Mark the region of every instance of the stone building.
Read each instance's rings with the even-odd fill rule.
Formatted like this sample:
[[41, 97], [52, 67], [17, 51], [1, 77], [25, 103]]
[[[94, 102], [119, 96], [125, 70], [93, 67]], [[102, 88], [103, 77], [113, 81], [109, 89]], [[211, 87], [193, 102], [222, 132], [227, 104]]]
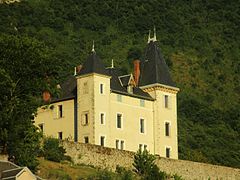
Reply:
[[[62, 96], [56, 99], [52, 99], [49, 106], [44, 106], [38, 109], [38, 114], [35, 120], [35, 125], [39, 126], [45, 135], [55, 137], [61, 139], [66, 139], [83, 143], [89, 143], [114, 148], [132, 151], [136, 151], [140, 148], [149, 150], [153, 154], [157, 154], [163, 157], [178, 159], [177, 119], [177, 100], [176, 96], [179, 90], [171, 79], [169, 71], [165, 61], [157, 44], [155, 33], [153, 38], [149, 37], [144, 58], [141, 60], [134, 60], [134, 74], [121, 75], [115, 66], [107, 68], [105, 67], [95, 51], [93, 46], [92, 52], [79, 70], [65, 82], [58, 87], [61, 88]], [[46, 92], [45, 97], [49, 97]]]

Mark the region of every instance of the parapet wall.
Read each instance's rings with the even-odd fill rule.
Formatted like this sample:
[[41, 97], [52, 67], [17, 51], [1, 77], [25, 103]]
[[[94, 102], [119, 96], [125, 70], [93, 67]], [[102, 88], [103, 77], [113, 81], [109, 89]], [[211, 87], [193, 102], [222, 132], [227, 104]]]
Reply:
[[[135, 153], [133, 152], [118, 150], [110, 148], [107, 148], [95, 145], [78, 143], [64, 141], [63, 144], [66, 150], [66, 154], [72, 157], [73, 161], [78, 164], [85, 164], [92, 165], [97, 167], [106, 168], [113, 170], [115, 170], [117, 165], [131, 169], [133, 168], [132, 166], [133, 158]], [[181, 175], [184, 179], [189, 180], [209, 180], [207, 179], [216, 180], [240, 180], [240, 169], [226, 167], [222, 166], [218, 166], [209, 164], [195, 162], [182, 160], [177, 160], [165, 158], [157, 157], [156, 163], [161, 170], [166, 172], [170, 174], [176, 174]]]

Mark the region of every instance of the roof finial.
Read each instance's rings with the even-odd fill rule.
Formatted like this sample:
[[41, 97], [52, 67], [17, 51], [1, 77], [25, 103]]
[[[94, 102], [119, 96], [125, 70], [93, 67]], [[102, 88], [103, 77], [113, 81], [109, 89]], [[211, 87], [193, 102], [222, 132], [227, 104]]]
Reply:
[[95, 52], [94, 45], [94, 41], [93, 39], [92, 51], [93, 52]]
[[111, 64], [111, 68], [114, 68], [114, 60], [112, 58]]
[[150, 43], [151, 39], [150, 35], [151, 37], [151, 30], [149, 30], [148, 39], [148, 43]]
[[77, 69], [78, 68], [74, 67], [74, 76], [78, 75], [77, 74]]
[[157, 41], [156, 34], [156, 29], [154, 25], [154, 33], [153, 42]]

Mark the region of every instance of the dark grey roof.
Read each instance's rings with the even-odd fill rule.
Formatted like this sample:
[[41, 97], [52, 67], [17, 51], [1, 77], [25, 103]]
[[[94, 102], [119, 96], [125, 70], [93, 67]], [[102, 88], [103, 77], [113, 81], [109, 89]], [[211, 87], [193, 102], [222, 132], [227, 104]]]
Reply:
[[69, 76], [67, 79], [67, 80], [60, 84], [61, 89], [60, 90], [60, 95], [58, 98], [54, 98], [50, 101], [52, 102], [56, 102], [69, 99], [75, 98], [77, 93], [77, 81], [75, 76]]
[[148, 45], [146, 49], [144, 58], [142, 62], [141, 63], [141, 70], [140, 77], [139, 86], [143, 86], [153, 84], [158, 83], [170, 86], [176, 87], [175, 83], [172, 81], [167, 64], [166, 63], [156, 42], [151, 41]]
[[[116, 93], [125, 95], [140, 98], [142, 99], [153, 100], [153, 99], [149, 94], [145, 92], [141, 89], [138, 87], [134, 87], [133, 89], [133, 93], [128, 93], [127, 88], [127, 86], [122, 86], [119, 78], [120, 74], [119, 70], [118, 70], [114, 68], [110, 68], [108, 69], [107, 70], [110, 77], [111, 75], [110, 86], [111, 90]], [[124, 83], [126, 80], [127, 84], [131, 75], [127, 76], [123, 76], [128, 78], [124, 78]]]
[[106, 71], [104, 66], [100, 59], [96, 54], [96, 52], [92, 52], [90, 56], [87, 59], [83, 65], [83, 66], [79, 74], [79, 75], [83, 75], [91, 73], [96, 73], [100, 74], [107, 75], [107, 71]]
[[3, 171], [2, 174], [2, 178], [10, 177], [15, 176], [21, 171], [24, 169], [21, 167], [19, 168], [14, 169]]

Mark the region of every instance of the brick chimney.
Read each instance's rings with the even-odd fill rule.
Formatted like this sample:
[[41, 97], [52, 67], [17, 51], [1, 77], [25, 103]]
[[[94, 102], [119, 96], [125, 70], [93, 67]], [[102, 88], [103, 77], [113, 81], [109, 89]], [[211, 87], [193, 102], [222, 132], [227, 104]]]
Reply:
[[134, 67], [134, 77], [136, 85], [137, 87], [138, 85], [140, 74], [140, 60], [137, 59], [133, 61]]
[[82, 68], [82, 65], [78, 65], [76, 68], [77, 73], [81, 73], [80, 72]]
[[45, 90], [45, 92], [44, 90], [42, 96], [43, 98], [44, 103], [45, 102], [49, 102], [51, 99], [51, 95], [49, 91]]

